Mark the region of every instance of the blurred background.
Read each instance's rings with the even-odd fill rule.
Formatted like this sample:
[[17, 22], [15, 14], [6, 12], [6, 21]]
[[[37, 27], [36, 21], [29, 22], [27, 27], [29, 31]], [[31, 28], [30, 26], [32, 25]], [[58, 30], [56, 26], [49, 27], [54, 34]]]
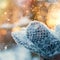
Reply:
[[19, 31], [23, 28], [24, 28], [32, 21], [36, 20], [40, 22], [42, 22], [48, 26], [48, 28], [51, 28], [49, 29], [54, 30], [54, 27], [58, 24], [60, 24], [60, 1], [58, 0], [0, 0], [0, 60], [42, 60], [38, 54], [32, 53], [30, 51], [25, 48], [21, 46], [17, 46], [16, 42], [15, 42], [11, 36], [11, 32]]

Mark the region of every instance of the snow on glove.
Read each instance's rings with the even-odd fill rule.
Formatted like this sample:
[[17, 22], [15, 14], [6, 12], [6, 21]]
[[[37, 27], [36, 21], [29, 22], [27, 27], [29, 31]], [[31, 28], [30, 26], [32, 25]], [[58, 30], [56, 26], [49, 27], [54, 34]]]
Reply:
[[50, 58], [54, 56], [55, 55], [60, 54], [60, 40], [54, 32], [53, 32], [45, 25], [44, 24], [37, 21], [35, 21], [31, 22], [27, 27], [26, 30], [18, 32], [12, 32], [12, 36], [14, 40], [19, 44], [17, 45], [23, 45], [24, 46], [33, 52], [39, 53], [39, 54], [45, 58]]

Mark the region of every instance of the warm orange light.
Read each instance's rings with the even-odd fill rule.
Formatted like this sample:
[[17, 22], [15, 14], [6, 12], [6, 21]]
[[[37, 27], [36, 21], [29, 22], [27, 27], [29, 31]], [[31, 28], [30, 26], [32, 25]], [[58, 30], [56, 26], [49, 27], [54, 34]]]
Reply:
[[53, 28], [57, 25], [60, 24], [60, 4], [58, 3], [54, 4], [53, 4], [49, 10], [47, 15], [47, 19], [46, 24], [47, 22], [48, 27]]
[[0, 32], [1, 35], [6, 35], [7, 33], [8, 32], [4, 29], [1, 29]]
[[16, 27], [12, 29], [12, 32], [17, 32], [21, 30], [21, 28], [20, 27]]

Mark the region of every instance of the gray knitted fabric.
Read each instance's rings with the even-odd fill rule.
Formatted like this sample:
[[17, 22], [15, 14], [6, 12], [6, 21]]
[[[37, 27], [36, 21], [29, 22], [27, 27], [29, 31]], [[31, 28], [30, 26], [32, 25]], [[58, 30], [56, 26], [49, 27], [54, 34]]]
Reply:
[[44, 24], [37, 21], [34, 21], [30, 23], [26, 29], [26, 30], [18, 32], [13, 32], [12, 35], [13, 39], [19, 44], [17, 45], [23, 45], [24, 46], [33, 52], [39, 53], [39, 54], [45, 58], [50, 58], [54, 56], [55, 55], [60, 54], [60, 40], [58, 36], [57, 38], [57, 32], [56, 34], [49, 30], [45, 24], [44, 26]]
[[55, 31], [59, 37], [60, 39], [60, 25], [56, 25], [55, 30]]

